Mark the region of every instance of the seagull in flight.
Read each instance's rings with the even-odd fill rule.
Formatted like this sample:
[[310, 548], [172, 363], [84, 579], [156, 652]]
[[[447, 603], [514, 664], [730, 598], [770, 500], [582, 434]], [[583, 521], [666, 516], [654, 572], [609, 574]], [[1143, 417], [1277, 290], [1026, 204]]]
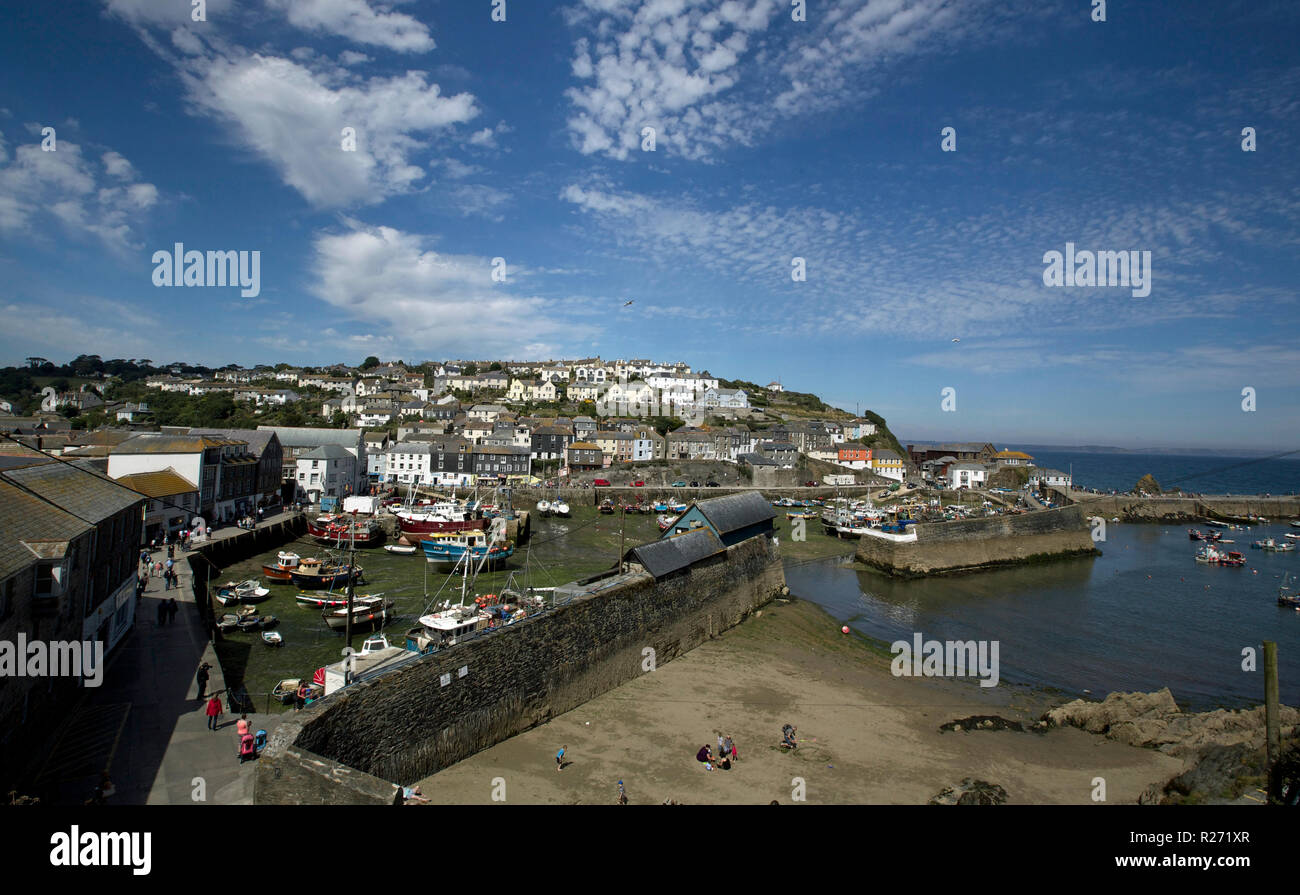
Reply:
[[635, 300], [630, 300], [626, 302], [625, 302], [623, 306], [623, 307], [627, 307], [633, 304]]
[[959, 343], [960, 341], [960, 339], [958, 338], [954, 338], [950, 341], [952, 341], [952, 343]]

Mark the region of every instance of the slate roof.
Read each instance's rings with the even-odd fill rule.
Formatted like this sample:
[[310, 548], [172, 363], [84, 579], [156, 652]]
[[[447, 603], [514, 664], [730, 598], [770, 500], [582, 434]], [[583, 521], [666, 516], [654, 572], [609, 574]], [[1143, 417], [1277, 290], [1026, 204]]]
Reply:
[[350, 459], [354, 456], [343, 447], [337, 444], [323, 444], [308, 452], [298, 455], [297, 460], [333, 460]]
[[142, 495], [86, 467], [62, 462], [51, 462], [15, 469], [10, 469], [0, 473], [0, 478], [37, 494], [42, 498], [81, 519], [91, 522], [97, 522], [144, 501]]
[[769, 501], [756, 491], [749, 491], [740, 493], [697, 501], [695, 505], [717, 531], [724, 535], [757, 523], [773, 519], [776, 514]]
[[144, 454], [181, 454], [198, 453], [207, 448], [226, 446], [231, 440], [214, 436], [174, 436], [145, 434], [130, 438], [113, 448], [112, 453], [125, 455]]
[[640, 564], [657, 579], [698, 562], [723, 550], [723, 544], [710, 528], [699, 528], [633, 548], [629, 552], [629, 557]]
[[10, 483], [0, 476], [0, 579], [4, 579], [28, 566], [38, 558], [51, 552], [50, 547], [60, 543], [66, 551], [66, 543], [74, 538], [91, 530], [91, 525]]
[[218, 429], [194, 428], [190, 430], [190, 435], [209, 436], [215, 436], [247, 443], [249, 452], [260, 458], [273, 437], [277, 437], [274, 431], [262, 429]]
[[359, 442], [359, 429], [336, 429], [309, 427], [291, 427], [259, 426], [257, 431], [270, 431], [275, 433], [284, 447], [306, 447], [329, 444], [355, 448]]

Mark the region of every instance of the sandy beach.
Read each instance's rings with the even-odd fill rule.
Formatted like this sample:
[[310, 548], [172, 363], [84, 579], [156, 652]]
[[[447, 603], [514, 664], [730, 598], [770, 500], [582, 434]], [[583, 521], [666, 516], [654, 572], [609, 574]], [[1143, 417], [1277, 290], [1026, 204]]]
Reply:
[[[997, 715], [1029, 725], [1051, 704], [1047, 696], [1012, 687], [980, 688], [972, 682], [893, 677], [886, 654], [864, 637], [840, 634], [838, 623], [814, 604], [793, 600], [773, 602], [753, 619], [669, 663], [578, 708], [420, 781], [424, 795], [434, 804], [489, 804], [503, 796], [507, 804], [614, 804], [623, 779], [631, 804], [660, 804], [669, 798], [684, 804], [796, 804], [800, 778], [805, 804], [923, 804], [944, 788], [970, 776], [1004, 787], [1008, 804], [1093, 804], [1094, 778], [1105, 778], [1107, 804], [1133, 804], [1149, 783], [1162, 782], [1182, 770], [1184, 762], [1155, 751], [1122, 745], [1075, 729], [1054, 729], [1044, 733], [984, 730], [940, 731], [941, 724], [975, 715]], [[719, 732], [733, 736], [740, 759], [730, 771], [707, 771], [694, 757], [704, 743], [716, 747]], [[778, 748], [783, 723], [798, 727], [799, 748], [792, 753]], [[567, 745], [565, 770], [556, 772], [555, 753]]]

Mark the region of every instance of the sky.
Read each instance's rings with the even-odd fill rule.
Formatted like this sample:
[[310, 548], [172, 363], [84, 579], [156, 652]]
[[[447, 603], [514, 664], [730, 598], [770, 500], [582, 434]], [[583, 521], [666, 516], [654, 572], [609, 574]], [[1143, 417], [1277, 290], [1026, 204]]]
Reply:
[[[78, 0], [3, 6], [0, 36], [0, 364], [87, 354], [221, 365], [445, 359], [653, 358], [762, 384], [774, 380], [847, 409], [880, 412], [900, 439], [1286, 450], [1300, 447], [1300, 314], [1296, 302], [1300, 208], [1300, 58], [1294, 50], [1300, 6], [1272, 1], [1107, 2], [1103, 22], [1094, 0], [724, 0], [578, 0], [568, 3], [472, 0], [206, 0]], [[259, 288], [157, 285], [156, 253], [184, 250], [259, 252]], [[1120, 251], [1150, 262], [1147, 288], [1049, 284], [1050, 252], [1068, 253]]]

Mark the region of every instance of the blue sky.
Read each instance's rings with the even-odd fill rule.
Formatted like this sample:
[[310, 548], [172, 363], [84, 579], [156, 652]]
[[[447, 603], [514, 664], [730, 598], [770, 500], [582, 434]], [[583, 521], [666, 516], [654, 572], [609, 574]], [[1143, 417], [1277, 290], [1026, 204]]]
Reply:
[[[816, 392], [838, 406], [879, 411], [901, 438], [1283, 449], [1300, 447], [1297, 279], [1300, 71], [1293, 45], [1299, 11], [1289, 2], [1111, 2], [1099, 23], [1086, 0], [1030, 3], [928, 0], [810, 0], [802, 23], [783, 0], [506, 2], [506, 21], [492, 21], [492, 0], [207, 0], [205, 22], [192, 21], [190, 0], [73, 0], [4, 8], [0, 43], [0, 363], [84, 353], [220, 364], [356, 362], [372, 353], [386, 359], [628, 357], [682, 360], [716, 374]], [[151, 256], [179, 241], [188, 249], [261, 251], [261, 295], [243, 299], [236, 288], [155, 288]], [[1151, 251], [1151, 290], [1044, 286], [1044, 254], [1070, 242], [1090, 251]], [[941, 151], [942, 128], [956, 128], [956, 152]], [[1257, 151], [1242, 152], [1242, 128], [1256, 128]], [[342, 150], [341, 128], [356, 128], [357, 151]], [[56, 128], [56, 152], [40, 151], [45, 126]], [[805, 258], [807, 281], [792, 281], [792, 258]], [[655, 152], [642, 151], [642, 127], [655, 127]], [[506, 282], [491, 280], [494, 257], [506, 259]], [[940, 409], [945, 387], [956, 388], [956, 411]], [[1241, 410], [1245, 387], [1255, 389], [1256, 411]]]

